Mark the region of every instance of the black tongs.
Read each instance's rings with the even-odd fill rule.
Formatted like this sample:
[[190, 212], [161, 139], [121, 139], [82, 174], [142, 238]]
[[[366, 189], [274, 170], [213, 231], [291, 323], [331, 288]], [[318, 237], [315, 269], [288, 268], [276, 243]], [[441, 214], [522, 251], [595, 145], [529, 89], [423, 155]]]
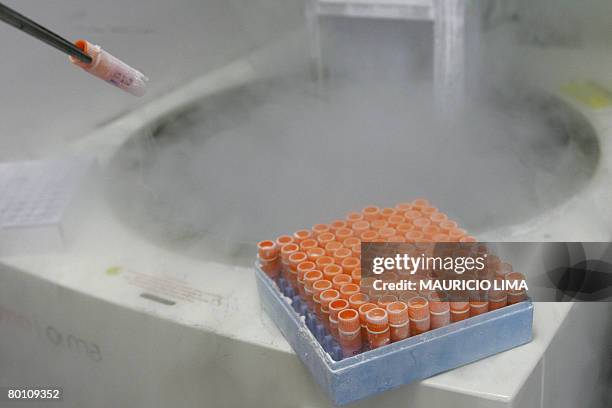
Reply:
[[92, 63], [92, 58], [72, 43], [10, 8], [0, 3], [0, 20], [5, 22], [21, 30], [63, 52], [83, 62], [88, 63]]

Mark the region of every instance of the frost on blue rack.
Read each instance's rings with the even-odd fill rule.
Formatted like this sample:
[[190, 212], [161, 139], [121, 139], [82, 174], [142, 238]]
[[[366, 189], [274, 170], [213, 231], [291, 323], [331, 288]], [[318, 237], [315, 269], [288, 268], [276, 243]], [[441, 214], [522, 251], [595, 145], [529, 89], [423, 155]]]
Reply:
[[525, 301], [458, 322], [372, 350], [364, 352], [356, 356], [342, 359], [342, 352], [339, 345], [306, 306], [293, 289], [282, 277], [274, 281], [256, 266], [256, 278], [262, 306], [276, 324], [298, 356], [307, 367], [315, 380], [326, 392], [335, 404], [342, 405], [380, 393], [460, 366], [529, 342], [532, 338], [533, 304], [529, 301]]
[[303, 317], [306, 326], [323, 349], [333, 360], [338, 361], [342, 359], [342, 350], [340, 346], [335, 340], [313, 312], [309, 311], [305, 302], [295, 292], [293, 288], [283, 277], [279, 277], [276, 282], [281, 293], [287, 299], [291, 299], [291, 305], [294, 311], [298, 316]]

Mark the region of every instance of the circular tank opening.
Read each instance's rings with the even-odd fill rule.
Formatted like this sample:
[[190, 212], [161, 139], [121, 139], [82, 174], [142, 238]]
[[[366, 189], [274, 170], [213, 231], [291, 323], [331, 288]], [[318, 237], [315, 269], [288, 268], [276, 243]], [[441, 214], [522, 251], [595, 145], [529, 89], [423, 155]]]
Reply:
[[584, 118], [552, 96], [530, 93], [506, 97], [496, 94], [477, 107], [467, 107], [464, 120], [451, 126], [441, 125], [429, 110], [430, 102], [416, 92], [380, 84], [363, 87], [340, 85], [319, 92], [310, 82], [293, 80], [259, 83], [236, 89], [206, 99], [177, 116], [165, 120], [154, 131], [132, 138], [117, 153], [109, 168], [109, 196], [119, 218], [145, 236], [165, 245], [199, 254], [213, 241], [233, 250], [319, 223], [344, 217], [350, 210], [360, 210], [370, 204], [386, 206], [423, 196], [477, 236], [479, 232], [519, 223], [551, 209], [579, 192], [592, 175], [598, 163], [599, 151], [596, 135]]

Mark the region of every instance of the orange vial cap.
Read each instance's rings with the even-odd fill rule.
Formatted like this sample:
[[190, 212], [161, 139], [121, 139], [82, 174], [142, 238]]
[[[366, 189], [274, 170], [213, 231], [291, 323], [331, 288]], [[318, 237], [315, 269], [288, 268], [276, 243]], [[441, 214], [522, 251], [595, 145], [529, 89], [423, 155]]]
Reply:
[[323, 274], [321, 271], [317, 270], [310, 270], [305, 273], [303, 277], [304, 284], [305, 288], [310, 289], [312, 289], [315, 282], [323, 279]]
[[458, 228], [458, 224], [455, 222], [451, 220], [444, 220], [446, 221], [441, 221], [439, 224], [440, 229], [442, 233], [448, 233], [452, 230], [456, 228]]
[[[360, 268], [360, 259], [356, 257], [352, 256], [350, 256], [341, 260], [341, 265], [344, 273], [348, 274], [352, 274], [353, 270], [357, 269], [355, 268]], [[352, 255], [352, 250], [351, 253]]]
[[386, 309], [388, 313], [389, 319], [389, 323], [395, 325], [400, 325], [408, 323], [409, 319], [408, 310], [408, 306], [403, 302], [399, 301], [395, 301], [390, 303], [386, 305]]
[[320, 302], [322, 307], [324, 307], [328, 308], [331, 302], [338, 300], [340, 295], [338, 291], [334, 289], [329, 289], [322, 291], [319, 296]]
[[382, 332], [388, 329], [388, 315], [386, 310], [379, 307], [377, 307], [370, 310], [366, 313], [366, 323], [368, 330], [375, 333]]
[[357, 294], [360, 292], [360, 286], [356, 284], [352, 283], [347, 283], [343, 285], [342, 285], [340, 289], [340, 294], [341, 298], [348, 300], [352, 295]]
[[307, 257], [306, 253], [302, 252], [292, 252], [288, 257], [288, 261], [290, 266], [292, 270], [297, 271], [297, 268], [298, 264], [303, 263], [301, 262], [307, 261]]
[[372, 221], [380, 218], [380, 208], [376, 206], [368, 206], [363, 209], [362, 212], [364, 214], [364, 218], [369, 221]]
[[350, 308], [357, 310], [358, 310], [360, 306], [364, 304], [369, 303], [369, 296], [366, 294], [360, 293], [356, 293], [352, 295], [348, 298]]
[[392, 228], [396, 228], [399, 225], [406, 222], [403, 216], [397, 215], [393, 215], [387, 218], [387, 225]]
[[333, 254], [334, 259], [337, 264], [341, 265], [344, 259], [351, 257], [352, 253], [351, 249], [346, 248], [342, 247], [337, 249], [336, 249]]
[[311, 230], [304, 229], [302, 230], [296, 231], [293, 235], [296, 242], [300, 243], [301, 242], [306, 239], [312, 238], [313, 234]]
[[348, 308], [349, 304], [347, 300], [345, 299], [339, 298], [341, 299], [332, 300], [334, 301], [330, 302], [328, 308], [329, 308], [330, 318], [336, 321], [338, 321], [338, 316], [339, 312]]
[[287, 261], [290, 255], [299, 251], [299, 247], [297, 244], [293, 243], [289, 243], [282, 246], [280, 252], [281, 254], [281, 258], [286, 261]]
[[348, 226], [352, 227], [354, 223], [360, 221], [364, 220], [364, 216], [362, 213], [356, 212], [351, 212], [349, 213], [348, 213], [346, 218]]
[[338, 327], [339, 331], [347, 333], [353, 333], [357, 331], [361, 328], [358, 312], [353, 309], [343, 309], [338, 314]]
[[309, 260], [313, 261], [314, 263], [320, 257], [325, 255], [325, 250], [319, 247], [315, 247], [317, 248], [313, 248], [306, 250], [307, 255]]
[[325, 224], [316, 224], [312, 227], [313, 235], [316, 237], [322, 233], [326, 232], [330, 232], [330, 228], [329, 225]]
[[337, 230], [340, 229], [346, 228], [348, 227], [348, 223], [346, 221], [342, 220], [336, 220], [331, 223], [330, 224], [330, 228], [331, 232], [336, 233]]
[[292, 237], [288, 235], [282, 235], [278, 237], [277, 236], [276, 243], [279, 247], [283, 247], [281, 246], [291, 243], [295, 242], [294, 241], [293, 237]]
[[329, 241], [325, 246], [325, 251], [328, 256], [333, 256], [336, 250], [343, 247], [341, 243], [337, 241]]
[[343, 246], [352, 250], [352, 247], [356, 245], [360, 245], [361, 241], [358, 237], [353, 236], [344, 240], [342, 244], [343, 244]]
[[416, 296], [409, 300], [408, 306], [409, 310], [409, 315], [411, 319], [418, 320], [424, 319], [429, 317], [429, 303], [427, 299], [420, 296]]
[[360, 322], [362, 326], [366, 326], [367, 322], [367, 318], [366, 316], [369, 311], [378, 307], [376, 304], [372, 303], [365, 303], [365, 304], [360, 305], [358, 310], [360, 318]]
[[323, 269], [324, 279], [328, 280], [328, 281], [332, 282], [334, 277], [340, 274], [342, 274], [342, 268], [338, 265], [331, 263], [332, 264], [325, 265]]
[[310, 261], [303, 261], [297, 265], [298, 277], [298, 281], [301, 281], [300, 282], [304, 280], [304, 276], [307, 272], [312, 271], [316, 269], [316, 266], [314, 262]]
[[353, 236], [354, 232], [352, 229], [348, 228], [340, 228], [335, 231], [336, 236], [336, 240], [340, 242], [344, 242], [347, 239]]
[[325, 255], [319, 257], [315, 260], [315, 264], [316, 264], [318, 269], [323, 270], [326, 266], [334, 263], [334, 258], [330, 256]]
[[353, 223], [352, 228], [356, 235], [359, 235], [364, 232], [370, 229], [370, 223], [367, 221], [363, 220], [361, 221], [357, 221]]
[[378, 219], [370, 222], [370, 227], [375, 230], [379, 230], [383, 228], [386, 228], [388, 225], [387, 221], [383, 219]]
[[370, 230], [363, 232], [360, 237], [362, 241], [369, 242], [373, 242], [379, 239], [379, 235], [376, 231]]
[[337, 275], [332, 278], [332, 282], [333, 288], [340, 291], [340, 288], [344, 285], [352, 282], [352, 277], [351, 279], [350, 275], [344, 274], [340, 274], [338, 275]]
[[317, 236], [317, 240], [319, 244], [320, 247], [324, 248], [326, 244], [330, 242], [335, 241], [335, 235], [331, 232], [326, 232], [322, 233]]
[[273, 241], [269, 240], [259, 241], [257, 245], [258, 247], [258, 254], [261, 259], [268, 260], [272, 260], [278, 257], [279, 253], [279, 246]]
[[318, 243], [315, 239], [311, 238], [302, 241], [299, 245], [301, 250], [307, 253], [307, 251], [314, 248], [318, 248]]
[[422, 230], [431, 224], [431, 221], [427, 218], [424, 217], [420, 217], [413, 220], [413, 225], [418, 228]]

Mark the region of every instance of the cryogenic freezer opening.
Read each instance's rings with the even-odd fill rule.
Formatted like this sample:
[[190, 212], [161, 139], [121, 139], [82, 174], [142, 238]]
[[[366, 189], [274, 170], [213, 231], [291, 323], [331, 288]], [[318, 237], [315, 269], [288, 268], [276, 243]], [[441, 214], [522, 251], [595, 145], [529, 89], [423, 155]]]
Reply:
[[520, 223], [542, 214], [577, 194], [588, 182], [598, 165], [599, 147], [594, 130], [583, 117], [557, 98], [543, 93], [525, 92], [491, 94], [485, 101], [467, 108], [466, 120], [451, 127], [438, 124], [430, 110], [430, 92], [414, 89], [410, 93], [389, 82], [362, 84], [339, 80], [328, 83], [324, 89], [298, 75], [289, 78], [256, 82], [208, 98], [161, 122], [152, 132], [143, 132], [122, 145], [108, 168], [109, 175], [108, 196], [119, 219], [153, 241], [201, 257], [212, 242], [234, 252], [252, 251], [256, 241], [314, 225], [318, 221], [342, 218], [347, 207], [358, 211], [371, 202], [388, 204], [426, 196], [476, 234]]

